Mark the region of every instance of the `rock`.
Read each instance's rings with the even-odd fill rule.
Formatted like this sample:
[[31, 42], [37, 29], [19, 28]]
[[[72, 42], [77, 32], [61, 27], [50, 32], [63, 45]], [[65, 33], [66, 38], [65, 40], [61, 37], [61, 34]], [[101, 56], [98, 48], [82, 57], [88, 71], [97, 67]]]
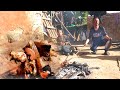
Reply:
[[17, 41], [18, 41], [22, 38], [23, 30], [22, 28], [17, 28], [13, 30], [12, 30], [7, 33], [8, 41], [11, 43]]

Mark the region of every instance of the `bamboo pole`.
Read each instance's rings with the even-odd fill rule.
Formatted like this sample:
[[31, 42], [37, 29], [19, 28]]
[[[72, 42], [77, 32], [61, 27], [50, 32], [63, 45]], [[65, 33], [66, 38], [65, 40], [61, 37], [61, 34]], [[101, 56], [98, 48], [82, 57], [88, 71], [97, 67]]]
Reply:
[[75, 38], [68, 30], [64, 25], [56, 14], [55, 15], [61, 24], [70, 35], [74, 40]]

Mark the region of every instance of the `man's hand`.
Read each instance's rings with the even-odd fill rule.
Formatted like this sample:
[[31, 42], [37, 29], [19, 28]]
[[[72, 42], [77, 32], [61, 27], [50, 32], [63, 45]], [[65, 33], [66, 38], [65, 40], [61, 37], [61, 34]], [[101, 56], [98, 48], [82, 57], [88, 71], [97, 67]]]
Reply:
[[104, 37], [104, 38], [108, 40], [112, 40], [112, 38], [107, 35]]
[[85, 46], [88, 44], [89, 40], [90, 39], [87, 39], [84, 45]]
[[113, 38], [109, 37], [110, 40], [113, 40], [111, 39]]

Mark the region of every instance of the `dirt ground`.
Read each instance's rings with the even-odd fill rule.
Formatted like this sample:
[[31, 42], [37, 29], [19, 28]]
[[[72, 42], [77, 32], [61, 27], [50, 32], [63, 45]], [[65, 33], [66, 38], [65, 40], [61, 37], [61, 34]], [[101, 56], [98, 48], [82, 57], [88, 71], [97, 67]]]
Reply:
[[[92, 73], [89, 75], [88, 79], [120, 79], [120, 73], [119, 68], [118, 68], [116, 59], [120, 60], [120, 47], [116, 46], [112, 46], [109, 51], [110, 55], [108, 56], [102, 55], [104, 51], [103, 48], [105, 47], [99, 47], [96, 55], [91, 54], [91, 52], [89, 48], [89, 46], [84, 47], [83, 46], [77, 47], [79, 51], [78, 55], [75, 54], [73, 55], [68, 56], [68, 57], [64, 55], [59, 55], [59, 53], [57, 59], [56, 57], [52, 57], [52, 62], [50, 64], [53, 72], [57, 73], [59, 69], [62, 62], [67, 59], [70, 62], [76, 61], [82, 63], [87, 63], [90, 68], [100, 67], [98, 68], [100, 69], [91, 69]], [[9, 56], [8, 58], [7, 54], [3, 53], [3, 55], [1, 52], [0, 57], [0, 74], [1, 74], [8, 70], [12, 69], [12, 68], [17, 66], [17, 64], [16, 64], [12, 61], [10, 61]], [[2, 47], [1, 48], [0, 50], [5, 49], [5, 52], [8, 51], [8, 50]]]
[[[80, 51], [78, 55], [68, 56], [67, 60], [70, 62], [76, 61], [82, 63], [87, 63], [90, 68], [93, 67], [99, 67], [99, 69], [91, 69], [92, 73], [89, 75], [89, 79], [120, 79], [120, 73], [119, 68], [118, 68], [116, 59], [118, 58], [120, 61], [120, 48], [117, 46], [111, 46], [110, 50], [109, 51], [110, 55], [109, 56], [103, 55], [102, 55], [104, 52], [103, 48], [105, 47], [98, 47], [97, 54], [95, 55], [91, 54], [91, 52], [89, 48], [89, 46], [85, 46], [87, 47], [78, 47], [79, 51]], [[62, 62], [62, 60], [64, 61], [67, 56], [61, 55], [60, 58]]]

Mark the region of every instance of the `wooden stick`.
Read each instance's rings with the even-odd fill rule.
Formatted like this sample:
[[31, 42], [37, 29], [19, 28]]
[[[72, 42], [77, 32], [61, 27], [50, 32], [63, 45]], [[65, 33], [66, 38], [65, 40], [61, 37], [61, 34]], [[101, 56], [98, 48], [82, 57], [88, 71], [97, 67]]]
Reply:
[[120, 70], [119, 61], [117, 57], [117, 65], [119, 69], [120, 72]]
[[55, 15], [59, 21], [65, 29], [70, 35], [71, 37], [75, 39], [75, 38], [68, 30], [60, 20], [58, 16], [55, 14]]

